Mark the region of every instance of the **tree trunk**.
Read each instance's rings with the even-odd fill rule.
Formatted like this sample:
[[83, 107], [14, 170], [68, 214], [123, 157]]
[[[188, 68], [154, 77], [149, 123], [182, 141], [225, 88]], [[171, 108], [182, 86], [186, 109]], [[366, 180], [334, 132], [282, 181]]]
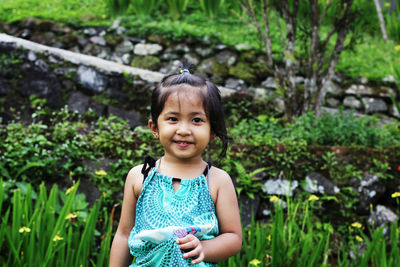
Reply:
[[379, 21], [380, 25], [380, 27], [383, 39], [386, 41], [388, 41], [388, 37], [386, 31], [384, 20], [382, 13], [381, 7], [379, 2], [378, 0], [374, 0], [375, 5], [378, 16]]

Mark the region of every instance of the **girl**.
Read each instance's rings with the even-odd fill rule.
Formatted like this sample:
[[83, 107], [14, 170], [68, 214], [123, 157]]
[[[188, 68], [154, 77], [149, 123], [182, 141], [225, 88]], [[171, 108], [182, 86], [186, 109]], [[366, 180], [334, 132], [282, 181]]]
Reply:
[[166, 76], [152, 93], [151, 118], [148, 123], [152, 133], [161, 143], [164, 149], [164, 155], [156, 161], [146, 156], [145, 164], [132, 168], [126, 178], [121, 216], [117, 231], [113, 241], [110, 257], [110, 266], [127, 266], [132, 261], [129, 252], [136, 257], [136, 262], [131, 266], [189, 266], [194, 263], [200, 266], [217, 266], [217, 262], [236, 254], [241, 249], [242, 235], [238, 205], [234, 187], [229, 175], [224, 171], [202, 160], [202, 154], [210, 141], [218, 137], [222, 140], [224, 155], [227, 147], [227, 134], [219, 90], [214, 84], [190, 72], [189, 67], [184, 65], [179, 73]]

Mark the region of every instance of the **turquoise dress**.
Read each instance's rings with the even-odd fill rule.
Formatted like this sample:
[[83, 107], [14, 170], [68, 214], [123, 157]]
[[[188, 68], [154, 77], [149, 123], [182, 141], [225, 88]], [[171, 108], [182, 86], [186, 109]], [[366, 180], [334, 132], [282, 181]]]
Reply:
[[[144, 181], [141, 193], [136, 206], [136, 214], [135, 225], [132, 230], [129, 237], [128, 242], [131, 254], [136, 258], [136, 262], [131, 266], [193, 266], [191, 262], [193, 258], [183, 259], [184, 253], [176, 242], [176, 239], [181, 236], [172, 233], [172, 237], [158, 244], [150, 241], [144, 241], [136, 237], [144, 230], [151, 230], [164, 228], [174, 226], [190, 229], [195, 229], [199, 225], [209, 225], [209, 231], [205, 234], [198, 236], [199, 240], [204, 240], [211, 239], [217, 236], [219, 232], [218, 227], [218, 222], [215, 215], [215, 209], [209, 189], [207, 175], [203, 174], [197, 177], [190, 179], [181, 179], [179, 189], [175, 193], [172, 182], [174, 178], [159, 173], [156, 167], [154, 167]], [[203, 262], [195, 266], [218, 266], [217, 263]]]

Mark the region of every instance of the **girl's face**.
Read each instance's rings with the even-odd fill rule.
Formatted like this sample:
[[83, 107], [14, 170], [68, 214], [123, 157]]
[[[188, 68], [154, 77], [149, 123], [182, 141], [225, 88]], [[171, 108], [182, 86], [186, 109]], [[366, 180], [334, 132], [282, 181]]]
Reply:
[[150, 119], [149, 126], [154, 136], [159, 139], [164, 148], [165, 156], [180, 160], [200, 160], [202, 153], [209, 143], [211, 136], [211, 127], [203, 106], [202, 100], [200, 96], [187, 90], [183, 90], [179, 92], [172, 93], [167, 99], [162, 111], [157, 120], [158, 128]]

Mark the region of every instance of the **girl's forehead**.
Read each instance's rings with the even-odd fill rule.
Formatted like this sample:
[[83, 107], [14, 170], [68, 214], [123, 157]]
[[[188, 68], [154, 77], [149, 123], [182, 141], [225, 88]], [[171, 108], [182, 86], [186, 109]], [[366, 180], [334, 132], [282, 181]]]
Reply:
[[201, 96], [199, 92], [195, 92], [186, 90], [179, 90], [170, 94], [166, 100], [165, 104], [164, 105], [164, 109], [168, 108], [169, 109], [175, 109], [179, 110], [184, 109], [196, 110], [200, 110], [204, 112], [203, 102], [203, 98]]

